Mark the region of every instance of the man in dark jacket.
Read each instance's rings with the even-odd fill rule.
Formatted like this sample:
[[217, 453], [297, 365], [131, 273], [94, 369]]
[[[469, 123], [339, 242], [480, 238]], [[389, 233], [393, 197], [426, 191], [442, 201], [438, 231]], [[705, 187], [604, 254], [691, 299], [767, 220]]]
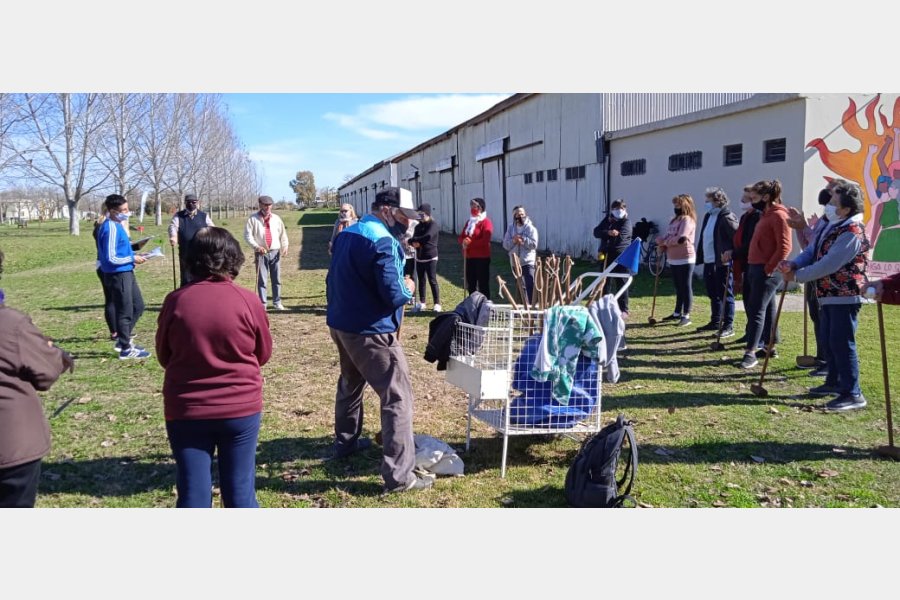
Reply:
[[174, 215], [168, 229], [171, 247], [178, 247], [180, 270], [180, 287], [190, 282], [190, 273], [184, 261], [184, 255], [189, 243], [201, 228], [214, 226], [213, 222], [207, 214], [199, 210], [200, 202], [198, 197], [194, 194], [187, 194], [184, 198], [185, 208]]
[[363, 418], [363, 391], [368, 382], [380, 398], [383, 453], [381, 471], [387, 493], [429, 488], [433, 481], [415, 475], [415, 446], [413, 436], [413, 395], [407, 359], [397, 337], [404, 307], [413, 296], [414, 286], [412, 280], [403, 276], [405, 257], [399, 241], [413, 226], [418, 215], [406, 190], [390, 187], [379, 191], [372, 206], [372, 212], [344, 230], [334, 239], [330, 266], [326, 277], [327, 323], [339, 354], [341, 374], [338, 383], [335, 404], [335, 456], [340, 459], [370, 446], [372, 441], [361, 437]]
[[[50, 450], [50, 427], [41, 402], [36, 392], [48, 390], [64, 371], [72, 369], [74, 362], [71, 355], [57, 347], [40, 332], [26, 315], [4, 305], [4, 294], [0, 289], [0, 508], [28, 508], [34, 506], [40, 474], [41, 460]], [[0, 274], [3, 268], [3, 253], [0, 251]]]
[[[759, 207], [753, 205], [750, 196], [751, 186], [744, 186], [740, 205], [742, 210], [737, 229], [733, 238], [733, 249], [724, 251], [721, 258], [723, 263], [731, 262], [733, 267], [733, 285], [734, 293], [741, 293], [745, 310], [747, 312], [748, 299], [751, 291], [749, 277], [745, 277], [750, 243], [762, 213]], [[771, 322], [767, 319], [764, 324], [762, 343], [766, 344], [771, 330]], [[736, 343], [742, 343], [746, 342], [746, 329], [744, 334]]]
[[701, 331], [718, 331], [721, 320], [722, 324], [721, 338], [734, 336], [733, 326], [735, 305], [734, 304], [733, 278], [727, 263], [722, 262], [723, 253], [734, 249], [734, 235], [738, 227], [737, 217], [727, 207], [728, 197], [720, 186], [706, 189], [706, 212], [701, 227], [696, 253], [697, 265], [702, 264], [706, 292], [711, 304], [710, 323], [697, 329]]
[[[612, 203], [609, 215], [600, 222], [593, 230], [594, 237], [599, 239], [598, 259], [604, 262], [604, 266], [608, 265], [615, 261], [624, 250], [632, 243], [632, 230], [628, 216], [626, 202], [620, 198]], [[627, 318], [629, 301], [627, 288], [617, 301], [624, 318]], [[608, 292], [613, 293], [618, 289], [618, 279], [610, 278]], [[626, 269], [619, 264], [612, 272], [619, 273], [627, 273]]]

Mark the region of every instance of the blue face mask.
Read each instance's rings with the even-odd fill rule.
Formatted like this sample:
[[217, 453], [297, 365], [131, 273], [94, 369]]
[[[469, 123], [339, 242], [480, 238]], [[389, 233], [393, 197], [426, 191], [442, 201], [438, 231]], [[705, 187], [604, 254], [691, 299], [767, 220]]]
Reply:
[[837, 208], [833, 205], [829, 204], [824, 206], [824, 213], [826, 217], [827, 217], [829, 221], [835, 221], [838, 217], [836, 212]]
[[124, 222], [128, 220], [130, 216], [130, 213], [116, 213], [116, 220], [120, 222]]

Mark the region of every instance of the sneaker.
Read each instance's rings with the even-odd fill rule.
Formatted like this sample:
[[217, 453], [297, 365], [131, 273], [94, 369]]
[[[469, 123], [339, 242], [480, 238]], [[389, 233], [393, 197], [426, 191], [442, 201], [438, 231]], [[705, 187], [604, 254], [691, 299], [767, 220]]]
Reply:
[[838, 396], [824, 405], [824, 410], [831, 412], [843, 412], [862, 409], [866, 407], [867, 402], [862, 394], [856, 395], [845, 393]]
[[372, 439], [365, 437], [358, 437], [355, 444], [352, 448], [346, 448], [338, 449], [335, 444], [334, 457], [339, 459], [348, 457], [358, 452], [368, 449], [372, 446]]
[[407, 486], [384, 490], [386, 494], [410, 491], [415, 491], [429, 489], [433, 487], [434, 479], [431, 477], [423, 477], [418, 475], [414, 475], [414, 478]]
[[[766, 357], [766, 352], [767, 352], [766, 348], [759, 348], [756, 352], [756, 357], [763, 359]], [[769, 353], [769, 358], [778, 358], [778, 354], [777, 349], [773, 347], [770, 354]]]
[[677, 326], [686, 326], [691, 324], [692, 322], [689, 315], [684, 315], [686, 316], [682, 316], [677, 324]]
[[711, 322], [707, 324], [697, 328], [697, 331], [718, 331], [719, 327], [718, 326], [718, 322], [714, 323], [715, 322]]
[[733, 328], [729, 327], [725, 328], [725, 330], [724, 328], [719, 337], [722, 338], [726, 338], [733, 337], [735, 334]]
[[[114, 350], [117, 352], [121, 352], [124, 348], [118, 343], [117, 339], [114, 345]], [[135, 337], [136, 336], [132, 335], [129, 340], [129, 344], [130, 346], [134, 346], [134, 341]], [[141, 350], [143, 350], [143, 347], [140, 347]]]
[[279, 311], [283, 311], [287, 310], [285, 306], [284, 306], [282, 302], [278, 302], [274, 304], [274, 309], [278, 310]]
[[738, 366], [744, 369], [749, 369], [754, 367], [758, 365], [758, 361], [756, 357], [752, 354], [745, 354], [742, 360]]
[[662, 319], [664, 321], [676, 320], [680, 320], [682, 317], [680, 314], [674, 313], [668, 316], [667, 316]]
[[120, 351], [119, 356], [119, 360], [136, 359], [145, 359], [150, 357], [150, 353], [146, 350], [138, 346], [131, 346], [130, 348], [126, 349]]
[[434, 304], [433, 310], [438, 313], [442, 312], [442, 308], [441, 304]]
[[413, 308], [412, 310], [417, 313], [425, 310], [426, 306], [424, 302], [416, 302], [413, 304]]
[[808, 393], [812, 395], [826, 396], [833, 395], [840, 395], [841, 391], [835, 386], [824, 384], [810, 388], [809, 387]]
[[809, 373], [810, 376], [817, 377], [827, 377], [828, 373], [828, 369], [826, 365], [812, 370]]

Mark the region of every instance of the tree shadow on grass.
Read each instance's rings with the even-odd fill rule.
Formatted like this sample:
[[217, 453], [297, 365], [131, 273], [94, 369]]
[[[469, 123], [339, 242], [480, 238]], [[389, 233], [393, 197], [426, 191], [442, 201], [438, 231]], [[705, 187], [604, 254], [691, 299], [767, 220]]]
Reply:
[[41, 494], [66, 493], [102, 497], [123, 497], [151, 491], [171, 489], [175, 482], [175, 464], [170, 455], [151, 454], [137, 459], [130, 456], [123, 456], [84, 460], [44, 461], [41, 468], [42, 477], [39, 490]]
[[[744, 442], [709, 442], [677, 446], [663, 446], [656, 444], [639, 444], [639, 461], [643, 463], [666, 464], [742, 463], [751, 465], [768, 463], [783, 464], [800, 461], [825, 461], [842, 460], [846, 461], [871, 460], [875, 454], [871, 449], [846, 446], [841, 447], [829, 444], [746, 441]], [[835, 453], [836, 448], [842, 452]]]
[[758, 397], [752, 394], [749, 387], [739, 392], [666, 392], [646, 394], [622, 395], [607, 393], [602, 400], [602, 410], [607, 411], [623, 411], [633, 408], [669, 408], [682, 409], [706, 406], [778, 406], [797, 407], [810, 410], [816, 406], [817, 399], [800, 399], [794, 395], [777, 396], [771, 395], [773, 386], [768, 387], [770, 395], [766, 397]]

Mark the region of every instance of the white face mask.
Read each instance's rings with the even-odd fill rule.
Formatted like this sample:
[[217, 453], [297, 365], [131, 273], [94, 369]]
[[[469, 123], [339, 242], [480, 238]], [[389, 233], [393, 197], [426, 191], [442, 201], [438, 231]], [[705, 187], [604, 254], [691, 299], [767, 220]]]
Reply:
[[621, 209], [616, 209], [612, 210], [612, 216], [617, 219], [622, 219], [625, 215], [625, 211]]
[[830, 220], [828, 221], [833, 221], [838, 218], [837, 213], [837, 208], [833, 205], [829, 204], [824, 206], [824, 215]]
[[707, 212], [708, 212], [715, 209], [716, 208], [714, 204], [710, 201], [706, 201], [705, 204], [705, 208]]

